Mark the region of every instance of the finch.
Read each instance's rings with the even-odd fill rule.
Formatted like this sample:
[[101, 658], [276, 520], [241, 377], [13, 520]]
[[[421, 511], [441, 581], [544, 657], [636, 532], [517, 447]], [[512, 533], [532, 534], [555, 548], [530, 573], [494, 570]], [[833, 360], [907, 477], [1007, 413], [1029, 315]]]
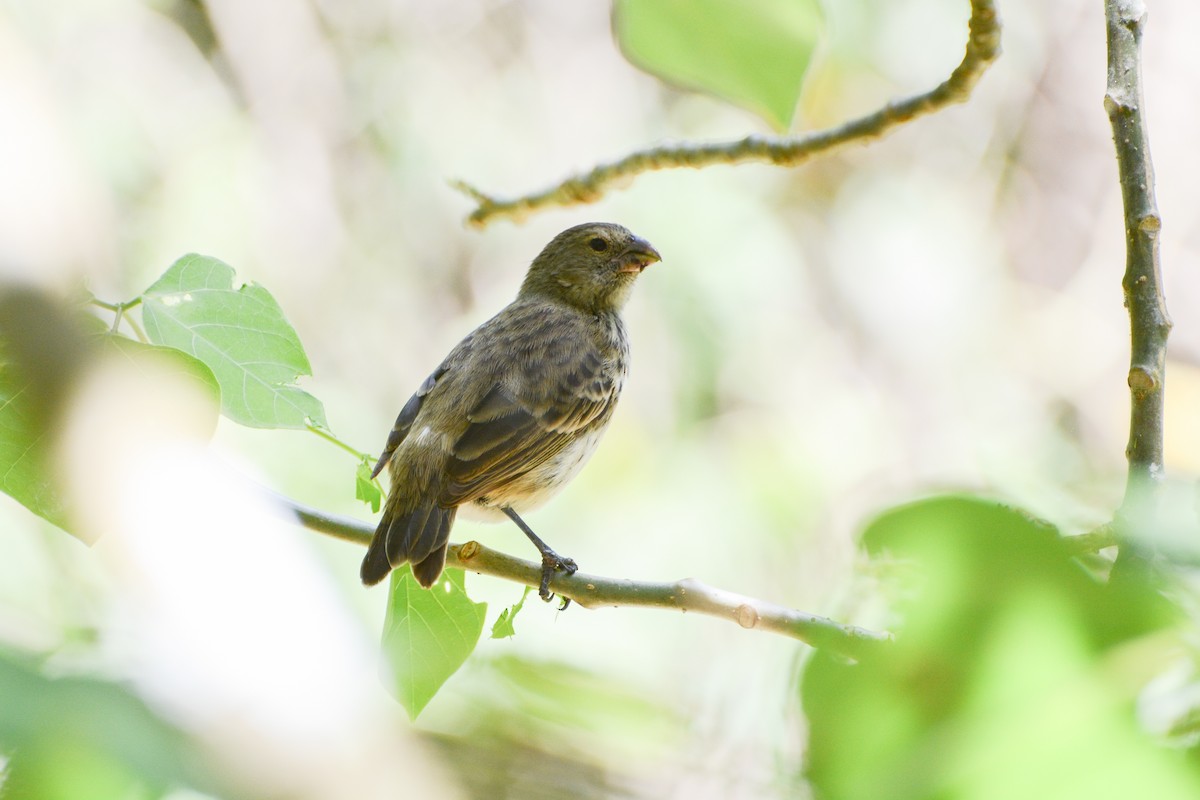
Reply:
[[451, 529], [458, 511], [495, 521], [508, 517], [520, 528], [542, 554], [541, 597], [550, 599], [549, 582], [557, 569], [572, 575], [578, 565], [551, 550], [518, 515], [541, 505], [576, 475], [593, 452], [610, 421], [626, 376], [629, 351], [627, 335], [619, 314], [638, 275], [650, 264], [662, 260], [653, 246], [618, 224], [591, 223], [570, 228], [557, 235], [533, 260], [515, 301], [464, 338], [425, 380], [399, 413], [373, 475], [390, 466], [391, 486], [382, 517], [362, 563], [361, 579], [368, 586], [382, 581], [391, 570], [409, 561], [419, 584], [429, 588], [443, 572]]

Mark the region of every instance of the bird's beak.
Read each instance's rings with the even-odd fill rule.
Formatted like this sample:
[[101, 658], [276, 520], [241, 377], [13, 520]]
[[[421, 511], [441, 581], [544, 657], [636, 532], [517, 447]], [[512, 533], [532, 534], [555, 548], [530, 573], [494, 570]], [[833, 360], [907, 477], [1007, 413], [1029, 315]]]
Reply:
[[630, 244], [618, 257], [619, 266], [618, 272], [638, 274], [650, 264], [661, 261], [661, 257], [657, 250], [647, 241], [638, 237], [634, 237]]

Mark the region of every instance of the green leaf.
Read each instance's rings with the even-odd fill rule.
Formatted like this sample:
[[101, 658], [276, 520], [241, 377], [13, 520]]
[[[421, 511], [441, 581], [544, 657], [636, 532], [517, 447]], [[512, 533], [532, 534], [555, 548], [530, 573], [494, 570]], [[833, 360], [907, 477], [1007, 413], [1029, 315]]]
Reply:
[[464, 585], [464, 572], [460, 569], [447, 569], [430, 589], [421, 588], [413, 576], [408, 565], [392, 572], [388, 607], [384, 625], [383, 646], [392, 666], [394, 694], [413, 719], [418, 715], [446, 681], [465, 661], [475, 648], [482, 632], [487, 608], [486, 603], [474, 603], [467, 595]]
[[356, 499], [370, 505], [373, 513], [378, 513], [381, 505], [383, 495], [378, 484], [372, 477], [372, 465], [365, 460], [358, 464], [356, 471], [355, 490]]
[[517, 615], [522, 609], [531, 587], [526, 586], [520, 600], [514, 605], [502, 611], [492, 626], [491, 639], [510, 638], [515, 636], [514, 622]]
[[51, 435], [32, 399], [29, 384], [11, 364], [0, 361], [0, 490], [11, 496], [35, 514], [62, 528], [67, 528], [62, 500], [49, 477], [46, 461]]
[[311, 374], [311, 368], [297, 333], [286, 320], [277, 302], [266, 289], [252, 283], [233, 289], [234, 269], [214, 258], [191, 253], [179, 259], [143, 295], [143, 318], [148, 336], [154, 343], [174, 347], [195, 357], [209, 367], [221, 388], [222, 413], [234, 421], [250, 427], [304, 429], [308, 420], [325, 427], [325, 412], [319, 400], [294, 385], [298, 377]]
[[633, 64], [671, 83], [713, 94], [754, 111], [778, 129], [786, 129], [791, 124], [806, 72], [824, 24], [818, 0], [617, 0], [614, 6], [614, 30], [624, 54]]

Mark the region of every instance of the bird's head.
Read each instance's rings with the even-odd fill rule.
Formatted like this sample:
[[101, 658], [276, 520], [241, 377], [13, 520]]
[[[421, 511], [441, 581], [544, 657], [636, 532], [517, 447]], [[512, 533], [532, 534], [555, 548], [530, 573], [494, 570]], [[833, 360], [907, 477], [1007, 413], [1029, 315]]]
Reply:
[[646, 266], [662, 259], [654, 247], [622, 226], [609, 223], [588, 223], [570, 228], [557, 235], [533, 261], [521, 289], [520, 297], [541, 296], [562, 301], [592, 313], [619, 310], [624, 304], [634, 281]]

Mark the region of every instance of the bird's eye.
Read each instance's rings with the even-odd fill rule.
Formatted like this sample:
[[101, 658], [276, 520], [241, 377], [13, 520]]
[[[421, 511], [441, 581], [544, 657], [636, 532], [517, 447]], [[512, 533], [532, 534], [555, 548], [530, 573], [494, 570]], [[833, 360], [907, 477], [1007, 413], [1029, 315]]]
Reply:
[[592, 250], [599, 252], [602, 252], [608, 249], [608, 242], [602, 238], [598, 237], [594, 237], [588, 243]]

